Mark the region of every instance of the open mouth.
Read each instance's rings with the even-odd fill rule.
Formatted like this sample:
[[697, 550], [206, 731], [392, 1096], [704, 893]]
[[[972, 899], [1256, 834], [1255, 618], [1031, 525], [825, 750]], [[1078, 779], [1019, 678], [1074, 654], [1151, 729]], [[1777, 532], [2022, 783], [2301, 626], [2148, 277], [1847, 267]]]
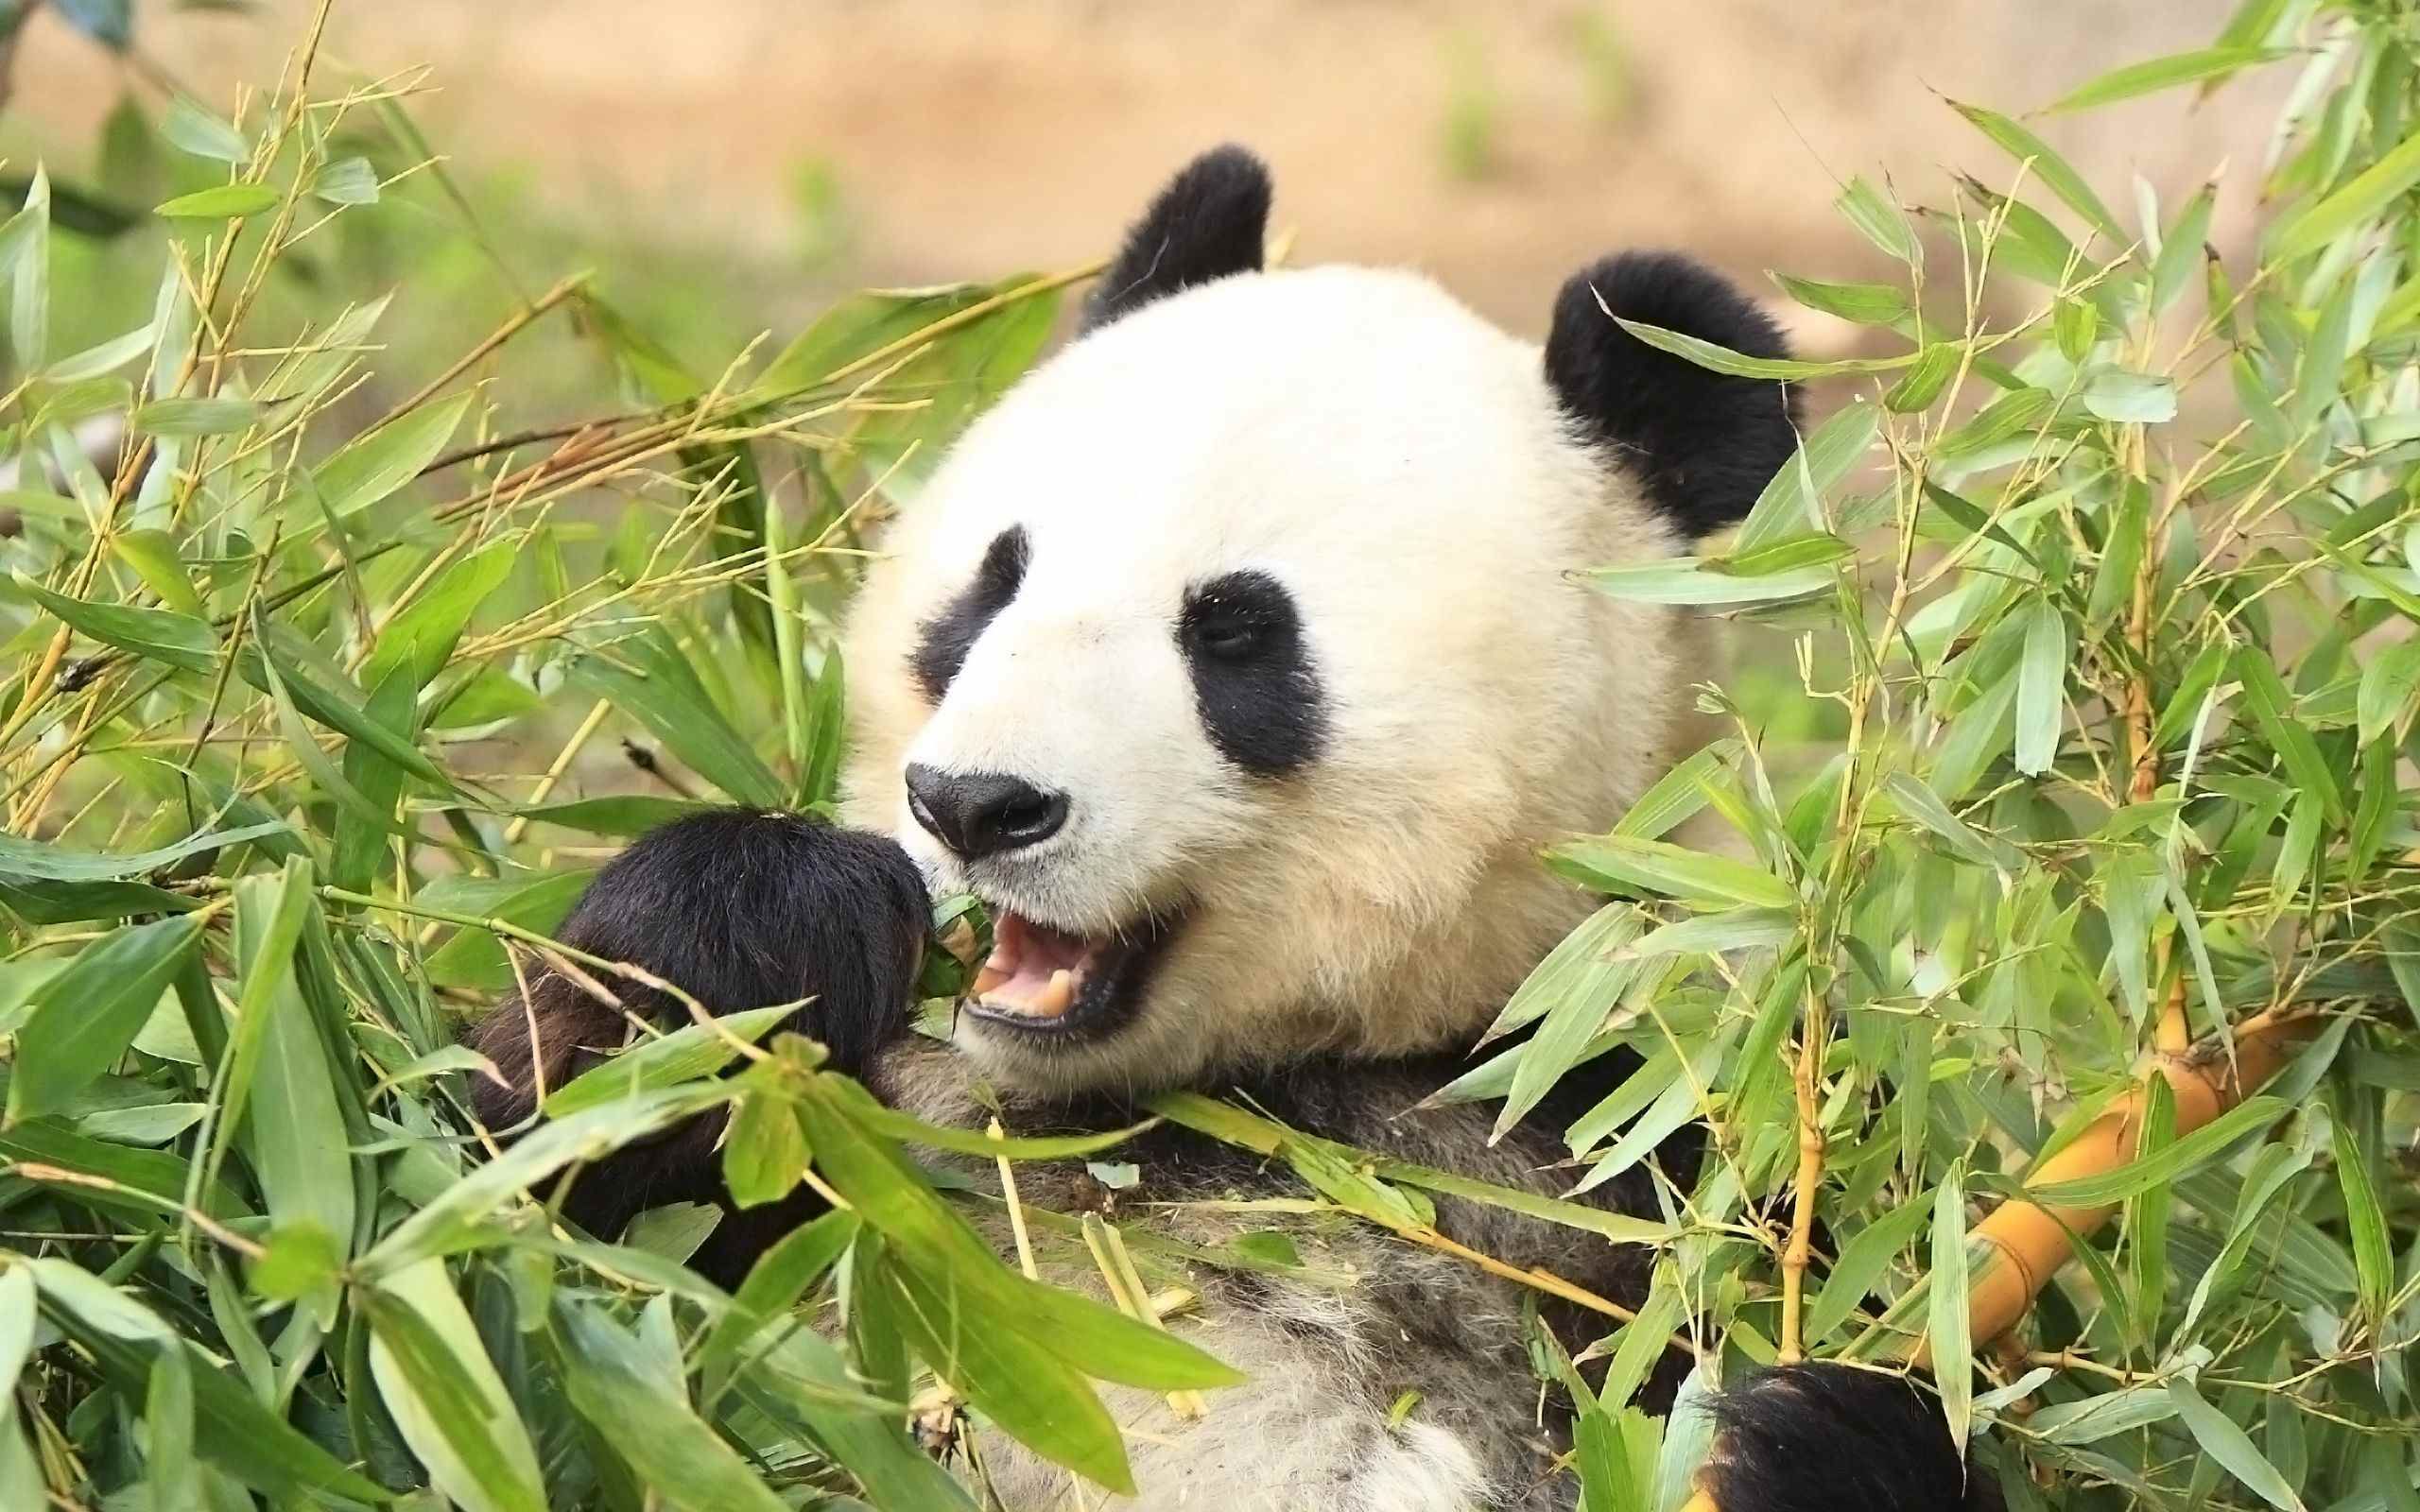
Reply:
[[993, 953], [977, 975], [966, 1011], [984, 1021], [1026, 1035], [1095, 1036], [1112, 1031], [1124, 1023], [1182, 915], [1160, 913], [1103, 936], [1083, 936], [1063, 931], [1003, 907], [994, 907]]

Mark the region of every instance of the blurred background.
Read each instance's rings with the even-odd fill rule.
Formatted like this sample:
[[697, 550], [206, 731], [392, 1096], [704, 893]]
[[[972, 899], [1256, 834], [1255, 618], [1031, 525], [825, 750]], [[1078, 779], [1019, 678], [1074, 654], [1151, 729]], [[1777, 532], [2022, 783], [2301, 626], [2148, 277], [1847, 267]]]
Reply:
[[[1161, 177], [1203, 145], [1237, 139], [1271, 160], [1294, 259], [1415, 264], [1512, 329], [1536, 335], [1560, 279], [1605, 249], [1655, 243], [1693, 249], [1763, 290], [1767, 267], [1829, 279], [1887, 276], [1829, 204], [1851, 173], [1888, 180], [1908, 203], [1947, 203], [1950, 173], [1968, 168], [2005, 187], [2007, 162], [1942, 103], [1944, 94], [2023, 114], [2117, 63], [2207, 44], [2233, 8], [2222, 0], [1931, 0], [1923, 6], [1764, 0], [412, 0], [336, 5], [322, 63], [413, 87], [406, 106], [475, 215], [424, 182], [346, 224], [323, 253], [354, 296], [387, 266], [414, 268], [410, 340], [452, 351], [563, 270], [596, 267], [602, 291], [666, 345], [712, 369], [760, 330], [786, 335], [838, 290], [868, 284], [917, 284], [1070, 266], [1100, 252]], [[103, 226], [113, 209], [135, 213], [64, 274], [62, 347], [121, 330], [110, 249], [157, 234], [139, 211], [201, 163], [145, 140], [177, 89], [226, 114], [244, 86], [268, 84], [312, 17], [305, 0], [125, 5], [123, 0], [0, 0], [0, 26], [21, 11], [0, 133], [7, 178], [42, 160]], [[2106, 192], [2139, 177], [2167, 205], [2224, 166], [2236, 180], [2212, 231], [2222, 250], [2240, 233], [2288, 69], [2200, 101], [2187, 90], [2035, 127]], [[1851, 330], [1788, 311], [1809, 354], [1837, 352]], [[156, 248], [121, 253], [147, 298]]]

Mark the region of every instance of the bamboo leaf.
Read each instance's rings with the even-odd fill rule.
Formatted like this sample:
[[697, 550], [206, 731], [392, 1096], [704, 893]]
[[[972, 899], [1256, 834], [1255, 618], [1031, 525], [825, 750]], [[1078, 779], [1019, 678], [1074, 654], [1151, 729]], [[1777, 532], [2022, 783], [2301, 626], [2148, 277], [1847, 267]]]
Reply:
[[1964, 1210], [1962, 1164], [1953, 1164], [1937, 1189], [1932, 1209], [1930, 1293], [1927, 1331], [1931, 1358], [1952, 1444], [1963, 1446], [1969, 1437], [1972, 1417], [1972, 1351], [1969, 1334], [1969, 1260]]
[[2251, 46], [2218, 46], [2157, 58], [2110, 70], [2045, 108], [2045, 113], [2060, 113], [2094, 108], [2186, 84], [2221, 81], [2243, 70], [2290, 55], [2290, 49]]
[[1949, 105], [2012, 158], [2030, 165], [2030, 171], [2094, 228], [2122, 245], [2131, 241], [2110, 211], [2081, 175], [2035, 133], [2009, 117], [1983, 107], [1952, 101]]
[[2106, 1172], [2026, 1189], [2026, 1198], [2046, 1207], [2091, 1207], [2118, 1201], [2197, 1169], [2244, 1135], [2275, 1120], [2287, 1106], [2275, 1097], [2258, 1096], [2247, 1100], [2202, 1126], [2146, 1156]]
[[208, 672], [216, 665], [217, 642], [206, 621], [176, 611], [84, 601], [56, 593], [18, 572], [14, 578], [16, 588], [73, 628], [94, 640], [186, 671]]
[[440, 1259], [428, 1259], [392, 1273], [361, 1296], [372, 1332], [368, 1360], [387, 1409], [439, 1490], [469, 1512], [544, 1512], [546, 1501], [536, 1454], [511, 1397], [498, 1375]]
[[2290, 262], [2324, 248], [2377, 217], [2390, 204], [2420, 181], [2420, 136], [2408, 136], [2358, 176], [2324, 198], [2306, 204], [2272, 224], [2265, 238], [2272, 257], [2281, 262]]
[[165, 218], [243, 219], [275, 207], [281, 198], [277, 190], [267, 185], [254, 183], [233, 183], [178, 196], [156, 206], [153, 213]]
[[348, 443], [313, 470], [313, 478], [329, 512], [339, 519], [348, 518], [394, 494], [435, 460], [460, 424], [475, 395], [465, 393], [413, 410]]
[[687, 1512], [784, 1512], [785, 1504], [696, 1412], [627, 1332], [591, 1306], [567, 1299], [554, 1309], [550, 1325], [564, 1389], [573, 1406], [666, 1505]]
[[2064, 721], [2063, 713], [2071, 640], [2065, 618], [2053, 605], [2043, 601], [2027, 611], [2025, 638], [2018, 674], [2015, 712], [2015, 762], [2019, 770], [2032, 775], [2049, 772], [2056, 759]]
[[739, 1056], [742, 1044], [753, 1044], [801, 1009], [795, 1005], [777, 1005], [731, 1013], [705, 1024], [690, 1024], [639, 1043], [574, 1078], [549, 1094], [544, 1107], [550, 1117], [560, 1119], [611, 1104], [622, 1098], [672, 1087], [715, 1074]]
[[117, 930], [83, 950], [61, 971], [34, 991], [32, 1014], [19, 1026], [7, 1092], [7, 1116], [10, 1125], [67, 1108], [75, 1095], [122, 1057], [175, 977], [198, 947], [201, 929], [189, 916]]
[[1713, 906], [1739, 905], [1793, 911], [1800, 902], [1790, 885], [1766, 871], [1728, 858], [1693, 851], [1672, 844], [1618, 834], [1571, 840], [1549, 850], [1547, 860], [1564, 872], [1606, 890], [1638, 890]]
[[2293, 1488], [2259, 1451], [2247, 1434], [2223, 1413], [2202, 1397], [2192, 1382], [2179, 1376], [2166, 1384], [2179, 1418], [2202, 1449], [2238, 1481], [2283, 1512], [2303, 1512], [2304, 1503]]

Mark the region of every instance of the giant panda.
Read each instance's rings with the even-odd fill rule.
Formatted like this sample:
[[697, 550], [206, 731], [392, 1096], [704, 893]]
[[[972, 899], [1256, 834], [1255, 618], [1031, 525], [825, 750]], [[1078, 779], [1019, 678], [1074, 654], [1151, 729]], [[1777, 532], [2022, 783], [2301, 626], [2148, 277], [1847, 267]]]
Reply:
[[[1573, 570], [1667, 556], [1738, 519], [1796, 445], [1792, 400], [1780, 385], [1715, 374], [1642, 344], [1616, 315], [1766, 356], [1784, 352], [1777, 329], [1722, 279], [1677, 255], [1627, 253], [1576, 272], [1555, 300], [1544, 349], [1495, 328], [1421, 275], [1357, 266], [1263, 269], [1270, 181], [1256, 158], [1230, 146], [1186, 165], [1148, 207], [1088, 301], [1078, 336], [977, 421], [880, 545], [846, 632], [854, 730], [842, 825], [735, 810], [688, 818], [642, 838], [602, 871], [562, 931], [567, 943], [668, 976], [720, 1011], [812, 998], [800, 1025], [887, 1101], [926, 1119], [979, 1125], [998, 1107], [1018, 1130], [1120, 1127], [1160, 1088], [1237, 1096], [1305, 1131], [1546, 1194], [1566, 1190], [1559, 1133], [1629, 1068], [1586, 1065], [1500, 1142], [1484, 1107], [1429, 1104], [1520, 981], [1594, 904], [1538, 863], [1542, 845], [1605, 825], [1703, 738], [1690, 688], [1714, 671], [1705, 627], [1679, 610], [1590, 593]], [[1360, 1282], [1345, 1292], [1205, 1267], [1204, 1344], [1253, 1378], [1189, 1421], [1146, 1392], [1112, 1390], [1140, 1490], [1132, 1509], [1540, 1512], [1576, 1504], [1566, 1443], [1522, 1340], [1523, 1289], [1375, 1230], [1326, 1228], [1304, 1244]], [[1833, 1365], [1764, 1371], [1722, 1394], [1705, 1484], [1728, 1512], [1996, 1505], [1925, 1395], [1899, 1378]], [[480, 1114], [496, 1128], [526, 1125], [534, 1097], [622, 1040], [621, 1022], [567, 983], [543, 976], [475, 1032], [511, 1088], [486, 1091]], [[1438, 1226], [1461, 1244], [1636, 1304], [1650, 1255], [1501, 1209], [1440, 1198]], [[713, 1118], [608, 1160], [580, 1177], [567, 1212], [600, 1233], [655, 1202], [720, 1197]], [[928, 895], [965, 890], [988, 905], [995, 945], [944, 1044], [908, 1025]], [[1300, 1194], [1291, 1177], [1230, 1146], [1163, 1125], [1129, 1146], [1144, 1202]], [[695, 1263], [725, 1281], [814, 1206], [806, 1192], [774, 1207], [731, 1211]], [[1106, 1505], [1052, 1467], [995, 1445], [989, 1480], [1010, 1509]], [[1227, 1240], [1268, 1215], [1172, 1207], [1181, 1238]], [[1087, 1177], [1034, 1167], [1020, 1177], [1024, 1201], [1074, 1206]], [[1652, 1215], [1655, 1194], [1642, 1167], [1587, 1199]], [[1685, 1131], [1659, 1156], [1685, 1190], [1701, 1137]], [[1567, 1348], [1603, 1332], [1546, 1309]], [[1669, 1402], [1678, 1354], [1650, 1394]]]

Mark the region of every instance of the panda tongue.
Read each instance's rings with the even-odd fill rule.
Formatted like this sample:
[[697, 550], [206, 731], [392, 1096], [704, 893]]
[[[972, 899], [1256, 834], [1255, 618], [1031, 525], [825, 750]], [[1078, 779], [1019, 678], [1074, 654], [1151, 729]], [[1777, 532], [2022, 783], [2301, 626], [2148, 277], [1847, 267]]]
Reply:
[[1076, 978], [1092, 954], [1091, 945], [1080, 937], [1056, 931], [1004, 910], [995, 917], [994, 952], [975, 982], [975, 995], [989, 1007], [1035, 1018], [1054, 1019], [1064, 1014], [1074, 1002]]

